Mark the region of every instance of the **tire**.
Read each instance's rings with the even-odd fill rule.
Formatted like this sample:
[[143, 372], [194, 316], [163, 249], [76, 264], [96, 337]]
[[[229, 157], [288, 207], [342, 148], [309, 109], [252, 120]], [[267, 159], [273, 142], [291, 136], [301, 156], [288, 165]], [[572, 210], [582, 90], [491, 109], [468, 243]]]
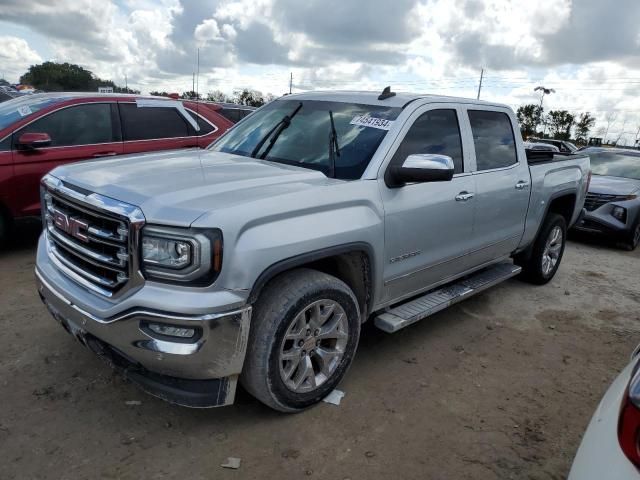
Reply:
[[555, 275], [560, 265], [566, 244], [567, 232], [566, 220], [561, 215], [553, 213], [549, 213], [545, 219], [542, 227], [533, 245], [529, 258], [516, 258], [516, 263], [522, 267], [521, 278], [530, 283], [540, 285], [548, 283]]
[[0, 248], [6, 246], [9, 235], [11, 228], [11, 222], [7, 216], [3, 214], [0, 209]]
[[280, 412], [295, 412], [303, 410], [320, 401], [334, 389], [345, 375], [355, 355], [360, 335], [360, 314], [357, 300], [349, 287], [339, 279], [317, 271], [308, 269], [298, 269], [283, 274], [272, 280], [263, 290], [254, 306], [245, 362], [240, 381], [245, 389], [264, 404]]
[[638, 221], [628, 236], [628, 239], [620, 244], [622, 248], [628, 251], [633, 251], [637, 248], [640, 243], [640, 221]]

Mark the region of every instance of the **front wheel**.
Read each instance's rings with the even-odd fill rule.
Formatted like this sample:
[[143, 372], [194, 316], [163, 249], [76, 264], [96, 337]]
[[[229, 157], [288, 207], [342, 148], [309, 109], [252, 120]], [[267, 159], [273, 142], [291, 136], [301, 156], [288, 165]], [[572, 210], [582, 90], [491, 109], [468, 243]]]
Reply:
[[640, 243], [640, 222], [639, 220], [628, 236], [628, 240], [622, 243], [621, 247], [629, 251], [633, 251], [637, 248]]
[[550, 213], [546, 218], [532, 248], [531, 255], [527, 258], [516, 258], [516, 263], [523, 268], [522, 274], [522, 278], [531, 283], [540, 285], [548, 283], [555, 275], [559, 267], [564, 251], [566, 242], [567, 230], [566, 221], [561, 215]]
[[344, 376], [354, 357], [360, 335], [360, 314], [357, 301], [351, 289], [343, 282], [332, 276], [311, 269], [298, 269], [281, 275], [267, 285], [255, 305], [253, 313], [245, 363], [241, 377], [241, 382], [245, 389], [259, 400], [274, 409], [285, 412], [294, 412], [307, 408], [321, 400], [332, 391]]

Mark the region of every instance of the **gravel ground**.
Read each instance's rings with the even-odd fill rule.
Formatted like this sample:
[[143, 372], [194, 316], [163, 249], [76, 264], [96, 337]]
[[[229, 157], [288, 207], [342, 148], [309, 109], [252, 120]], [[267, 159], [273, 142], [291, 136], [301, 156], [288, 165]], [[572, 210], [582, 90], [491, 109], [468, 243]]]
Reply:
[[[147, 396], [111, 372], [109, 368], [69, 336], [47, 313], [35, 293], [33, 274], [37, 225], [22, 226], [19, 239], [0, 254], [0, 378], [2, 405], [0, 416], [0, 479], [169, 478], [210, 479], [226, 478], [427, 479], [565, 479], [584, 429], [604, 391], [640, 341], [640, 250], [629, 254], [600, 244], [569, 242], [559, 274], [550, 285], [536, 288], [514, 279], [392, 336], [366, 324], [353, 366], [339, 388], [347, 393], [340, 406], [323, 404], [298, 415], [275, 414], [241, 391], [234, 407], [198, 411], [173, 406]], [[242, 458], [239, 470], [221, 469], [228, 456]]]

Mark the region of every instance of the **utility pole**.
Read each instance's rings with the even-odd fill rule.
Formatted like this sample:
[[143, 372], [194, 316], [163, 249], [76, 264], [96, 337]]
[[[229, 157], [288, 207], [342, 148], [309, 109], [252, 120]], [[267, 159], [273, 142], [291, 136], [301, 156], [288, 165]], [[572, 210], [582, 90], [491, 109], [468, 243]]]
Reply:
[[125, 91], [126, 93], [130, 92], [128, 90], [128, 83], [127, 74], [125, 74]]
[[480, 99], [480, 95], [482, 86], [484, 69], [482, 67], [481, 72], [481, 74], [478, 88], [477, 97], [478, 101]]
[[293, 74], [291, 71], [290, 76], [289, 93], [290, 94], [292, 94], [292, 86], [293, 78]]
[[195, 90], [195, 70], [192, 75], [192, 92], [196, 91]]

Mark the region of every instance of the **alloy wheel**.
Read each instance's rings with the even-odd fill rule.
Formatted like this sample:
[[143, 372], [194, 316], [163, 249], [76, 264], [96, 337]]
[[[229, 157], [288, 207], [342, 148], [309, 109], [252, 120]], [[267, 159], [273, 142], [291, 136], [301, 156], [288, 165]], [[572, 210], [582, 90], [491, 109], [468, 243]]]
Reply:
[[349, 336], [349, 332], [347, 316], [343, 308], [335, 300], [323, 299], [314, 302], [305, 307], [293, 320], [287, 329], [279, 353], [279, 365], [281, 378], [288, 389], [296, 393], [306, 393], [314, 390], [326, 382], [338, 368], [345, 353]]

